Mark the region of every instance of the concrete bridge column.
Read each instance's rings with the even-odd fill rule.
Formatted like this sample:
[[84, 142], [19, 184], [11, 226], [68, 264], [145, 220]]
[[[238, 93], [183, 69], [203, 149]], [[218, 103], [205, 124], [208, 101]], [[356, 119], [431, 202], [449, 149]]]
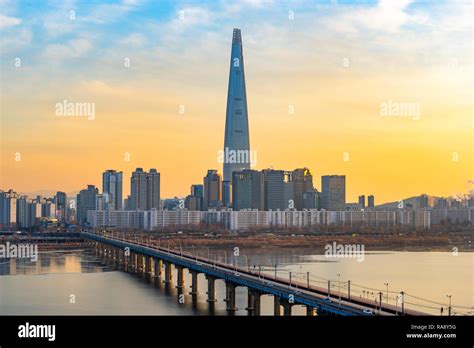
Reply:
[[184, 268], [180, 266], [176, 266], [177, 272], [177, 284], [176, 288], [179, 289], [185, 288], [184, 287]]
[[292, 304], [287, 301], [284, 301], [282, 305], [283, 307], [283, 315], [286, 316], [291, 316], [292, 310]]
[[132, 273], [135, 272], [135, 253], [132, 251], [130, 251], [129, 258], [129, 266], [130, 270]]
[[151, 261], [149, 256], [145, 255], [144, 257], [145, 261], [145, 271], [147, 274], [151, 273], [151, 264], [150, 260]]
[[116, 264], [118, 263], [118, 253], [119, 253], [117, 249], [118, 249], [117, 247], [113, 247], [112, 252], [112, 259], [115, 265]]
[[274, 296], [274, 316], [279, 316], [281, 315], [280, 298], [275, 295]]
[[248, 314], [251, 315], [260, 315], [260, 293], [252, 289], [248, 288], [248, 304], [246, 309], [248, 310]]
[[166, 283], [170, 283], [172, 279], [172, 272], [171, 263], [167, 262], [165, 264], [165, 278], [163, 282]]
[[314, 308], [310, 306], [306, 306], [306, 315], [309, 316], [314, 316]]
[[138, 273], [138, 268], [139, 264], [138, 259], [139, 259], [138, 254], [134, 252], [133, 255], [133, 269], [134, 273]]
[[229, 311], [236, 311], [237, 309], [235, 303], [236, 301], [235, 284], [228, 282], [225, 283], [226, 287], [226, 300], [225, 298], [226, 304], [226, 310]]
[[246, 310], [248, 311], [248, 315], [253, 315], [254, 313], [254, 306], [253, 308], [254, 299], [253, 292], [251, 288], [247, 288], [248, 292], [248, 298]]
[[154, 261], [154, 276], [157, 277], [161, 277], [162, 273], [162, 260], [155, 258]]
[[207, 302], [216, 302], [215, 289], [215, 278], [209, 275], [207, 275], [205, 276], [208, 282], [207, 298]]
[[254, 315], [256, 316], [260, 316], [261, 312], [261, 307], [260, 302], [261, 294], [258, 292], [254, 292], [253, 297], [253, 301]]
[[198, 275], [199, 273], [195, 271], [191, 270], [190, 269], [190, 273], [192, 277], [191, 290], [190, 294], [193, 295], [197, 295], [198, 293]]

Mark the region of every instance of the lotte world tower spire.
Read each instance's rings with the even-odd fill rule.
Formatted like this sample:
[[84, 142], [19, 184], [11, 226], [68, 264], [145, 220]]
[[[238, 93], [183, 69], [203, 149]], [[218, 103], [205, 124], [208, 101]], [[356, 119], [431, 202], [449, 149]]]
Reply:
[[228, 88], [224, 148], [223, 183], [222, 198], [224, 206], [229, 207], [231, 200], [231, 193], [232, 173], [236, 171], [240, 171], [244, 169], [250, 169], [250, 148], [247, 103], [244, 66], [242, 42], [241, 33], [240, 29], [234, 29], [233, 34]]

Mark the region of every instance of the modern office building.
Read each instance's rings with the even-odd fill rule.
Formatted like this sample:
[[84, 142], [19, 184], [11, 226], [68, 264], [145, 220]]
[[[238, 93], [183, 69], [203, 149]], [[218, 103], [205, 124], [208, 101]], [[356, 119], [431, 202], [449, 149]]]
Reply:
[[224, 156], [222, 189], [223, 205], [226, 207], [230, 206], [231, 200], [231, 191], [232, 173], [235, 171], [241, 171], [245, 169], [250, 169], [250, 149], [247, 102], [243, 54], [242, 39], [240, 29], [234, 29], [233, 32], [228, 89], [225, 130], [224, 149], [225, 154], [233, 154], [233, 156]]
[[313, 182], [313, 178], [311, 173], [308, 168], [298, 168], [300, 169], [295, 169], [292, 173], [293, 190], [294, 204], [294, 208], [297, 210], [301, 210], [306, 207], [304, 196], [305, 196], [307, 192], [311, 192], [314, 191]]
[[221, 177], [216, 170], [208, 170], [207, 175], [203, 178], [204, 184], [203, 209], [207, 210], [210, 208], [219, 208], [222, 206], [221, 195]]
[[346, 208], [346, 202], [345, 191], [346, 181], [344, 175], [330, 175], [326, 176], [322, 176], [322, 209], [333, 211], [344, 211]]
[[232, 189], [232, 209], [235, 211], [246, 209], [264, 210], [264, 177], [263, 173], [258, 171], [248, 169], [250, 170], [237, 171], [233, 172]]
[[203, 205], [204, 189], [203, 185], [192, 185], [191, 188], [191, 194], [186, 197], [185, 202], [185, 208], [192, 211], [199, 211], [203, 210]]
[[80, 226], [85, 223], [87, 219], [87, 211], [96, 209], [96, 197], [99, 192], [97, 188], [93, 185], [87, 185], [87, 189], [81, 190], [77, 196], [77, 222]]
[[289, 190], [285, 190], [285, 171], [281, 170], [267, 169], [263, 170], [264, 180], [264, 210], [276, 210], [278, 209], [283, 210], [288, 208], [288, 203], [285, 196], [285, 191], [288, 192]]
[[107, 170], [103, 173], [102, 188], [102, 192], [110, 194], [110, 209], [114, 210], [118, 210], [122, 209], [123, 205], [123, 199], [122, 195], [123, 185], [123, 173], [115, 170]]

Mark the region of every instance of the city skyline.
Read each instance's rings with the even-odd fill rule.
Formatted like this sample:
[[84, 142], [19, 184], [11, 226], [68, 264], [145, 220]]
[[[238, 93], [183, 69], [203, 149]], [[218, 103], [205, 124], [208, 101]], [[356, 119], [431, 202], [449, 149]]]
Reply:
[[[199, 183], [208, 169], [221, 169], [216, 153], [222, 149], [229, 56], [229, 34], [234, 27], [241, 27], [246, 39], [246, 76], [252, 146], [258, 153], [258, 162], [253, 169], [309, 167], [315, 177], [336, 174], [347, 175], [347, 201], [355, 202], [360, 194], [375, 194], [378, 204], [425, 193], [437, 196], [450, 196], [468, 193], [472, 188], [472, 145], [469, 47], [462, 44], [469, 35], [468, 4], [460, 2], [448, 7], [445, 2], [430, 6], [415, 1], [335, 4], [288, 3], [288, 9], [276, 8], [273, 1], [241, 2], [235, 9], [220, 3], [210, 11], [209, 4], [194, 5], [166, 2], [162, 4], [129, 2], [113, 7], [92, 2], [79, 8], [74, 2], [49, 7], [1, 4], [8, 20], [2, 21], [2, 74], [12, 83], [2, 91], [2, 138], [0, 184], [3, 189], [14, 188], [25, 194], [44, 190], [77, 192], [90, 183], [100, 188], [100, 175], [105, 168], [120, 169], [127, 178], [136, 167], [155, 168], [162, 174], [163, 197], [185, 196], [192, 184]], [[94, 103], [95, 118], [57, 116], [55, 106], [65, 101]], [[372, 14], [371, 18], [384, 18], [389, 8], [392, 20], [373, 23], [362, 21], [364, 12]], [[111, 37], [110, 31], [122, 21], [131, 26]], [[37, 44], [30, 45], [32, 32], [45, 34]], [[321, 37], [309, 23], [320, 24], [328, 39]], [[130, 25], [139, 17], [155, 38], [141, 27]], [[29, 20], [40, 10], [48, 13], [38, 21]], [[404, 106], [408, 102], [409, 115], [397, 114]], [[123, 192], [130, 192], [129, 181], [125, 180]], [[426, 42], [420, 51], [420, 42], [413, 43], [413, 37]], [[52, 17], [60, 28], [50, 26]], [[20, 36], [15, 45], [5, 45]], [[104, 42], [105, 38], [116, 45], [112, 47]], [[357, 20], [349, 14], [357, 10]], [[46, 170], [36, 170], [48, 163]], [[87, 13], [88, 23], [81, 14]]]

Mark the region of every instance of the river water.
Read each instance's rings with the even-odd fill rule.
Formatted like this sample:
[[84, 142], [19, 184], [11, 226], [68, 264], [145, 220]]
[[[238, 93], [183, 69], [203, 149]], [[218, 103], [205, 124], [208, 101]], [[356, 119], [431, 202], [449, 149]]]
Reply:
[[[196, 298], [190, 295], [190, 275], [185, 272], [185, 289], [183, 298], [174, 286], [166, 287], [161, 281], [151, 282], [139, 276], [114, 269], [86, 248], [81, 250], [45, 251], [41, 252], [36, 262], [26, 259], [0, 259], [0, 315], [62, 315], [67, 314], [116, 315], [225, 315], [225, 287], [223, 281], [216, 281], [216, 294], [219, 301], [211, 308], [206, 301], [207, 283], [203, 274], [199, 275], [199, 294]], [[362, 263], [355, 258], [330, 258], [305, 252], [290, 250], [254, 251], [248, 250], [234, 258], [231, 251], [213, 250], [210, 257], [244, 266], [263, 265], [262, 272], [274, 275], [276, 265], [278, 277], [288, 277], [291, 271], [293, 280], [306, 284], [308, 273], [312, 284], [327, 288], [327, 280], [331, 280], [331, 291], [347, 292], [347, 280], [351, 281], [351, 295], [370, 299], [379, 298], [379, 292], [383, 293], [383, 300], [395, 305], [397, 296], [400, 291], [406, 292], [405, 302], [407, 307], [433, 314], [447, 313], [448, 299], [447, 295], [451, 295], [454, 315], [474, 314], [474, 276], [474, 253], [426, 252], [410, 252], [388, 251], [366, 252]], [[245, 288], [237, 287], [237, 315], [246, 315], [247, 293]], [[273, 314], [273, 297], [261, 296], [262, 314]], [[305, 315], [305, 307], [293, 305], [293, 315]]]

